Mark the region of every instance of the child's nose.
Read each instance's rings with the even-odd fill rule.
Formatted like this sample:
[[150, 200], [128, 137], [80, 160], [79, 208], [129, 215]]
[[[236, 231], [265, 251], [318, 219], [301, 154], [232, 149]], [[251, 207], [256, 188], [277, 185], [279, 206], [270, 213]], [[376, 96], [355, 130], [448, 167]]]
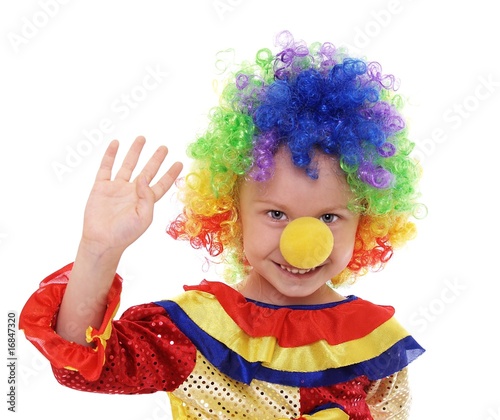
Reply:
[[294, 267], [302, 269], [308, 269], [316, 267], [325, 261], [331, 253], [333, 248], [334, 242], [333, 234], [326, 224], [315, 218], [311, 217], [301, 217], [289, 223], [283, 231], [280, 240], [280, 249], [283, 256], [288, 263]]

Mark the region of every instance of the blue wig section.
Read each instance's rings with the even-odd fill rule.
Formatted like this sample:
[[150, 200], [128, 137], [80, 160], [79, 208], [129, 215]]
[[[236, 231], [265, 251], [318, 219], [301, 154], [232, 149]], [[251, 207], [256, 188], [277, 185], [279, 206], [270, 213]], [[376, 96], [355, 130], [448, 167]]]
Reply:
[[402, 119], [394, 118], [396, 111], [389, 106], [380, 106], [380, 91], [383, 87], [379, 81], [371, 77], [367, 64], [363, 60], [347, 58], [341, 63], [334, 65], [325, 75], [312, 68], [304, 70], [294, 77], [288, 75], [282, 80], [277, 80], [270, 85], [263, 96], [261, 104], [255, 108], [253, 118], [258, 131], [263, 133], [270, 132], [280, 141], [287, 144], [292, 154], [292, 159], [297, 166], [307, 168], [312, 177], [316, 177], [314, 169], [310, 167], [313, 149], [317, 148], [327, 154], [341, 156], [346, 164], [364, 168], [366, 173], [371, 173], [375, 168], [385, 173], [377, 177], [378, 181], [371, 179], [363, 180], [379, 188], [389, 187], [391, 180], [390, 174], [374, 162], [380, 157], [388, 157], [394, 153], [394, 148], [390, 143], [386, 143], [387, 138], [404, 127]]

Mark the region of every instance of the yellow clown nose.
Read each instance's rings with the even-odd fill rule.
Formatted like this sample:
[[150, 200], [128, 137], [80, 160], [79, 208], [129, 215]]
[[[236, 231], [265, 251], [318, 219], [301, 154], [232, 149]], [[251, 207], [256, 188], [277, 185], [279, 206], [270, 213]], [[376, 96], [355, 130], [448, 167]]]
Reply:
[[318, 219], [311, 217], [301, 217], [288, 224], [283, 231], [280, 240], [280, 249], [283, 256], [288, 263], [294, 267], [301, 269], [308, 269], [316, 267], [325, 261], [332, 252], [334, 241], [333, 234], [326, 224]]

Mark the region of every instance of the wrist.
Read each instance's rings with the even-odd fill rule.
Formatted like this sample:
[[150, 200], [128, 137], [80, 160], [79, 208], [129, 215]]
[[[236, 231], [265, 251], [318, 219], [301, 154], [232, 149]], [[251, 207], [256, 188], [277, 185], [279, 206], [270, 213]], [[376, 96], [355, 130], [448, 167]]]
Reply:
[[71, 274], [71, 278], [77, 278], [88, 285], [96, 284], [90, 288], [95, 293], [94, 287], [98, 288], [100, 292], [104, 289], [105, 291], [110, 286], [118, 267], [123, 251], [111, 248], [106, 249], [94, 243], [83, 240], [80, 243]]
[[78, 249], [78, 253], [77, 257], [80, 255], [86, 259], [98, 261], [103, 262], [107, 262], [111, 263], [115, 262], [118, 263], [125, 249], [118, 248], [106, 246], [95, 241], [89, 240], [85, 238], [82, 238], [79, 245]]
[[82, 240], [79, 247], [69, 278], [68, 283], [61, 304], [58, 316], [56, 330], [65, 339], [85, 345], [90, 345], [86, 341], [86, 331], [89, 325], [95, 328], [100, 326], [107, 308], [107, 297], [115, 276], [122, 252], [115, 249], [104, 249], [94, 243]]

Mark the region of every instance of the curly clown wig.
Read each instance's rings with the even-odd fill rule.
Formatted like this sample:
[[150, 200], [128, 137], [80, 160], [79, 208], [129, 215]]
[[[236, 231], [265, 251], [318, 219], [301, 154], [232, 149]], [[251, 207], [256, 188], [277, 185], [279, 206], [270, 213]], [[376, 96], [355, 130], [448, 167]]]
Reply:
[[283, 32], [276, 39], [281, 50], [275, 55], [267, 48], [257, 52], [254, 62], [241, 64], [237, 71], [232, 72], [222, 91], [220, 104], [211, 111], [209, 125], [205, 133], [188, 147], [188, 154], [194, 161], [190, 173], [186, 175], [180, 188], [180, 197], [185, 209], [168, 228], [167, 232], [174, 238], [189, 240], [193, 248], [205, 248], [212, 258], [218, 256], [228, 267], [226, 281], [233, 282], [243, 278], [248, 271], [242, 247], [242, 234], [238, 219], [238, 181], [248, 176], [258, 181], [268, 180], [273, 174], [274, 156], [280, 147], [287, 147], [296, 166], [304, 169], [313, 180], [318, 176], [311, 164], [314, 153], [320, 152], [337, 158], [355, 198], [350, 205], [351, 211], [361, 214], [352, 258], [348, 265], [332, 282], [335, 286], [352, 281], [369, 270], [382, 268], [392, 255], [394, 248], [399, 247], [415, 235], [415, 225], [410, 220], [418, 209], [416, 185], [420, 175], [419, 165], [409, 156], [414, 145], [407, 137], [405, 122], [400, 113], [404, 101], [396, 92], [397, 88], [394, 76], [383, 74], [378, 63], [351, 57], [330, 43], [315, 43], [310, 45], [294, 40], [290, 32]]

